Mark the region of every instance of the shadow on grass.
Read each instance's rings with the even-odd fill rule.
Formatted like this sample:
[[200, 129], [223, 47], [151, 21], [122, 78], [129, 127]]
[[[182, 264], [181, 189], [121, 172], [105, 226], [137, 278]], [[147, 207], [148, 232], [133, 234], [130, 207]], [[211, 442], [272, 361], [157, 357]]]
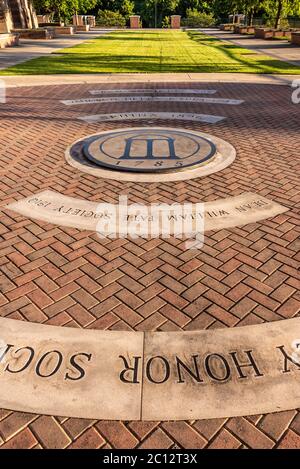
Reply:
[[[217, 50], [225, 53], [229, 59], [236, 62], [255, 73], [279, 73], [288, 70], [299, 75], [300, 71], [300, 68], [287, 62], [282, 61], [278, 59], [273, 59], [267, 56], [254, 55], [248, 50], [232, 44], [227, 44], [216, 38], [209, 38], [201, 33], [197, 33], [189, 32], [188, 34], [190, 38], [200, 44], [204, 42], [210, 42], [209, 46]], [[243, 59], [243, 56], [248, 56], [252, 54], [255, 59], [252, 63], [248, 58]]]
[[[275, 67], [277, 72], [282, 71], [291, 70], [292, 66], [283, 62], [279, 62], [275, 60], [263, 58], [256, 60], [252, 66], [250, 62], [233, 56], [229, 51], [225, 52], [233, 59], [229, 62], [224, 62], [212, 63], [208, 61], [204, 61], [200, 63], [180, 63], [178, 57], [165, 57], [162, 63], [159, 56], [141, 56], [92, 54], [69, 54], [46, 57], [31, 60], [10, 68], [1, 71], [0, 75], [61, 74], [80, 74], [85, 73], [89, 74], [100, 73], [153, 73], [157, 72], [176, 73], [245, 73], [272, 73]], [[300, 67], [295, 68], [300, 74]]]
[[[129, 41], [148, 41], [146, 40], [153, 42], [155, 41], [160, 42], [161, 40], [161, 38], [148, 38], [147, 40], [147, 37], [136, 37], [120, 36], [122, 37], [113, 36], [107, 37], [109, 36], [104, 36], [102, 37], [101, 37], [93, 39], [93, 41], [115, 41], [119, 41], [126, 40], [126, 42]], [[170, 41], [171, 43], [171, 38]]]
[[[0, 75], [67, 74], [126, 73], [254, 73], [262, 74], [283, 73], [291, 73], [300, 74], [300, 68], [274, 58], [255, 54], [247, 49], [207, 36], [200, 32], [176, 33], [167, 36], [167, 45], [166, 50], [170, 53], [161, 53], [156, 46], [152, 55], [143, 55], [143, 49], [135, 48], [131, 43], [130, 48], [122, 47], [116, 47], [117, 54], [111, 47], [111, 52], [107, 54], [106, 43], [103, 49], [96, 50], [95, 42], [106, 40], [119, 39], [126, 41], [134, 33], [143, 44], [143, 36], [140, 32], [132, 33], [122, 32], [93, 39], [93, 43], [88, 43], [44, 57], [27, 61], [0, 71]], [[180, 49], [176, 49], [176, 40], [180, 41], [180, 37], [185, 42]], [[168, 36], [172, 41], [172, 48], [169, 44]], [[156, 31], [151, 34], [158, 34]]]
[[271, 42], [271, 43], [266, 41], [266, 44], [255, 45], [255, 44], [250, 46], [252, 50], [267, 49], [282, 49], [293, 50], [298, 48], [299, 52], [299, 56], [300, 55], [300, 51], [299, 46], [291, 44], [292, 43], [287, 42], [281, 43], [282, 42], [279, 43], [275, 40]]
[[[125, 32], [121, 31], [123, 32], [118, 32], [110, 33], [91, 39], [96, 41], [101, 40], [122, 40], [122, 39], [127, 41], [147, 40], [147, 36], [151, 36], [148, 40], [155, 41], [160, 41], [161, 39], [161, 35], [160, 35], [162, 31], [154, 32], [143, 31], [141, 32]], [[170, 36], [170, 41], [173, 40], [173, 36]], [[151, 37], [156, 35], [156, 38]], [[166, 38], [163, 39], [166, 40]]]

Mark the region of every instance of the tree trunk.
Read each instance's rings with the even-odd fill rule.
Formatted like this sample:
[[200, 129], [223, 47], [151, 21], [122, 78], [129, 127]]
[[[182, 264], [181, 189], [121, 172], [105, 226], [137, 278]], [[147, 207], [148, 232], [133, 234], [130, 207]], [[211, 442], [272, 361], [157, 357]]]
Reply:
[[254, 13], [254, 9], [251, 9], [249, 17], [249, 24], [247, 25], [252, 26], [253, 26]]
[[60, 24], [61, 21], [61, 17], [60, 8], [58, 7], [56, 11], [57, 19]]
[[278, 5], [277, 13], [275, 21], [275, 28], [277, 29], [280, 24], [281, 16], [283, 7], [282, 0], [279, 0]]

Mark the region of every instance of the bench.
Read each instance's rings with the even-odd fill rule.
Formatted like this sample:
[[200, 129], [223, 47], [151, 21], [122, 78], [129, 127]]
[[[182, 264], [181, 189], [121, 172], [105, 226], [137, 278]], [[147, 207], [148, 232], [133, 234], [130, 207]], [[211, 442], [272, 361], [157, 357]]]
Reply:
[[38, 28], [36, 29], [17, 29], [13, 30], [13, 32], [19, 34], [19, 37], [23, 39], [53, 39], [55, 36], [54, 29], [47, 28]]

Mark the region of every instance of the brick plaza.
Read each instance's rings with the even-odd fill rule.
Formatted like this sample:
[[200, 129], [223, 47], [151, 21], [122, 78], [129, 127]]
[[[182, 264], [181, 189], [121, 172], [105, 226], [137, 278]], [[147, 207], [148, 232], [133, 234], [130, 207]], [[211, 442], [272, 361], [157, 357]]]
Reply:
[[[2, 136], [0, 185], [2, 206], [47, 189], [78, 198], [116, 203], [120, 195], [127, 195], [130, 202], [142, 203], [205, 202], [234, 196], [246, 192], [254, 192], [288, 207], [290, 211], [270, 219], [248, 225], [206, 233], [204, 247], [199, 251], [185, 250], [180, 239], [99, 239], [96, 233], [58, 226], [27, 218], [10, 211], [2, 211], [0, 226], [1, 279], [0, 316], [8, 318], [65, 327], [127, 331], [189, 331], [243, 326], [293, 318], [299, 314], [299, 279], [298, 275], [299, 199], [299, 107], [291, 102], [291, 87], [272, 84], [187, 82], [186, 83], [100, 84], [103, 89], [146, 87], [217, 89], [217, 97], [245, 100], [241, 106], [226, 106], [217, 104], [169, 103], [112, 103], [65, 107], [60, 100], [89, 97], [89, 91], [101, 87], [94, 84], [77, 84], [8, 88], [7, 104], [1, 107], [0, 131]], [[297, 410], [264, 415], [211, 420], [156, 422], [100, 421], [29, 414], [0, 410], [0, 448], [300, 448], [300, 418]], [[212, 175], [188, 181], [156, 183], [123, 182], [99, 178], [80, 172], [66, 163], [64, 156], [65, 148], [75, 140], [102, 130], [151, 125], [175, 127], [206, 132], [226, 140], [237, 148], [237, 158], [231, 166]], [[131, 121], [88, 124], [78, 120], [80, 116], [100, 113], [146, 111], [194, 112], [224, 116], [224, 120], [215, 124], [173, 121]]]

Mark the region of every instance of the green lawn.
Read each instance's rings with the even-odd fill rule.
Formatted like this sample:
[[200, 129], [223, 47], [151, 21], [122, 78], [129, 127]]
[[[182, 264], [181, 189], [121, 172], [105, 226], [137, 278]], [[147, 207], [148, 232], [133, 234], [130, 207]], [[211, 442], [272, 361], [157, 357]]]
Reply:
[[300, 68], [267, 56], [259, 55], [246, 49], [219, 40], [195, 31], [186, 32], [166, 30], [153, 31], [125, 31], [115, 31], [71, 48], [64, 49], [49, 56], [31, 60], [1, 71], [1, 75], [54, 74], [109, 73], [193, 72], [219, 72], [296, 74], [300, 74]]

